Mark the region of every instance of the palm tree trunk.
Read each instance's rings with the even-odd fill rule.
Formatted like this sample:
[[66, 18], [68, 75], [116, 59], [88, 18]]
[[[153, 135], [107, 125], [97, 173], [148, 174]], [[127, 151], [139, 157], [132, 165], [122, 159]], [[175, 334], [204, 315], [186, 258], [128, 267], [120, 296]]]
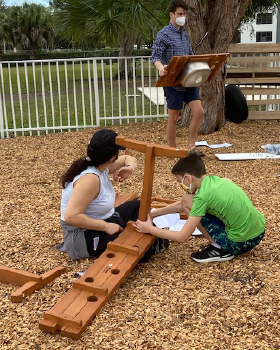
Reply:
[[[119, 46], [120, 44], [119, 55], [121, 57], [132, 56], [134, 44], [135, 44], [138, 34], [134, 33], [133, 34], [121, 35], [119, 37]], [[127, 67], [125, 64], [125, 59], [120, 59], [119, 64], [119, 71], [116, 77], [120, 77], [120, 79], [121, 79], [125, 78], [126, 72], [126, 68], [128, 77], [131, 77], [132, 75], [131, 63], [131, 59], [127, 59]]]
[[36, 47], [30, 44], [30, 58], [31, 60], [35, 60], [36, 58]]

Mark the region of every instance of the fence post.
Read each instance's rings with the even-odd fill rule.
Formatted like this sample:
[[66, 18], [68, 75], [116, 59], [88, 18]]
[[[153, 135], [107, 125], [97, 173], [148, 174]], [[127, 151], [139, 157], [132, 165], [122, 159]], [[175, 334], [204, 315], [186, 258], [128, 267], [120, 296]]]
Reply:
[[[99, 99], [98, 82], [98, 74], [97, 65], [97, 61], [94, 57], [93, 62], [93, 73], [94, 91], [95, 99], [96, 117], [96, 125], [99, 126], [100, 126], [100, 110]], [[103, 65], [103, 61], [101, 61], [102, 63]]]
[[4, 138], [4, 125], [3, 110], [2, 95], [0, 90], [0, 132], [1, 138]]

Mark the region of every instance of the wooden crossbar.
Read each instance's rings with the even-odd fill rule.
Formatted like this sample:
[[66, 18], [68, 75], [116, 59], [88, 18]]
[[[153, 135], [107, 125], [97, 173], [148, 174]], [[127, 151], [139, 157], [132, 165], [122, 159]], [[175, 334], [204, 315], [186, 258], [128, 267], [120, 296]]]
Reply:
[[0, 282], [13, 284], [22, 286], [11, 294], [11, 302], [22, 302], [25, 296], [29, 295], [36, 290], [41, 289], [44, 285], [48, 283], [66, 271], [66, 268], [61, 266], [47, 272], [40, 276], [35, 274], [24, 271], [18, 269], [10, 268], [0, 265]]
[[[74, 282], [72, 286], [68, 291], [53, 308], [44, 313], [43, 319], [39, 323], [39, 328], [44, 331], [52, 333], [59, 331], [63, 335], [67, 336], [74, 339], [79, 339], [82, 333], [112, 295], [151, 246], [155, 240], [154, 236], [137, 232], [133, 226], [133, 222], [129, 222], [126, 228], [114, 241], [109, 243], [106, 250], [92, 265], [79, 280]], [[176, 157], [186, 157], [188, 150], [180, 149], [176, 149], [166, 146], [155, 145], [118, 136], [115, 141], [122, 146], [145, 153], [145, 163], [142, 193], [140, 202], [139, 219], [145, 220], [151, 207], [153, 178], [154, 174], [155, 156]]]

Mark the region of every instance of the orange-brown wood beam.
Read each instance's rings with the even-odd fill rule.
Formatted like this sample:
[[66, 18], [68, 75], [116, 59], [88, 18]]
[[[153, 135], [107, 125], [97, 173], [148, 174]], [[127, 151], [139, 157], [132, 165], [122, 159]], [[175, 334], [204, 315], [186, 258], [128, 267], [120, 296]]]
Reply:
[[0, 265], [0, 282], [8, 283], [22, 286], [11, 294], [11, 302], [22, 302], [24, 298], [32, 293], [36, 290], [41, 289], [44, 285], [48, 283], [66, 271], [66, 268], [62, 267], [58, 267], [45, 273], [41, 276], [24, 271], [18, 269], [10, 268]]

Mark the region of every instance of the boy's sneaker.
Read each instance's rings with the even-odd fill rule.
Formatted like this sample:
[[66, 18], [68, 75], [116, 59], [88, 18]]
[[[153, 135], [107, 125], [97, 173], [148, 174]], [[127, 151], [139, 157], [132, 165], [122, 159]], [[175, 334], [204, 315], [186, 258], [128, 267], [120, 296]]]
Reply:
[[218, 248], [210, 244], [209, 245], [205, 247], [200, 251], [191, 254], [191, 258], [197, 262], [200, 263], [216, 262], [221, 261], [226, 261], [231, 260], [236, 256], [231, 253], [228, 253], [224, 251], [220, 248]]

